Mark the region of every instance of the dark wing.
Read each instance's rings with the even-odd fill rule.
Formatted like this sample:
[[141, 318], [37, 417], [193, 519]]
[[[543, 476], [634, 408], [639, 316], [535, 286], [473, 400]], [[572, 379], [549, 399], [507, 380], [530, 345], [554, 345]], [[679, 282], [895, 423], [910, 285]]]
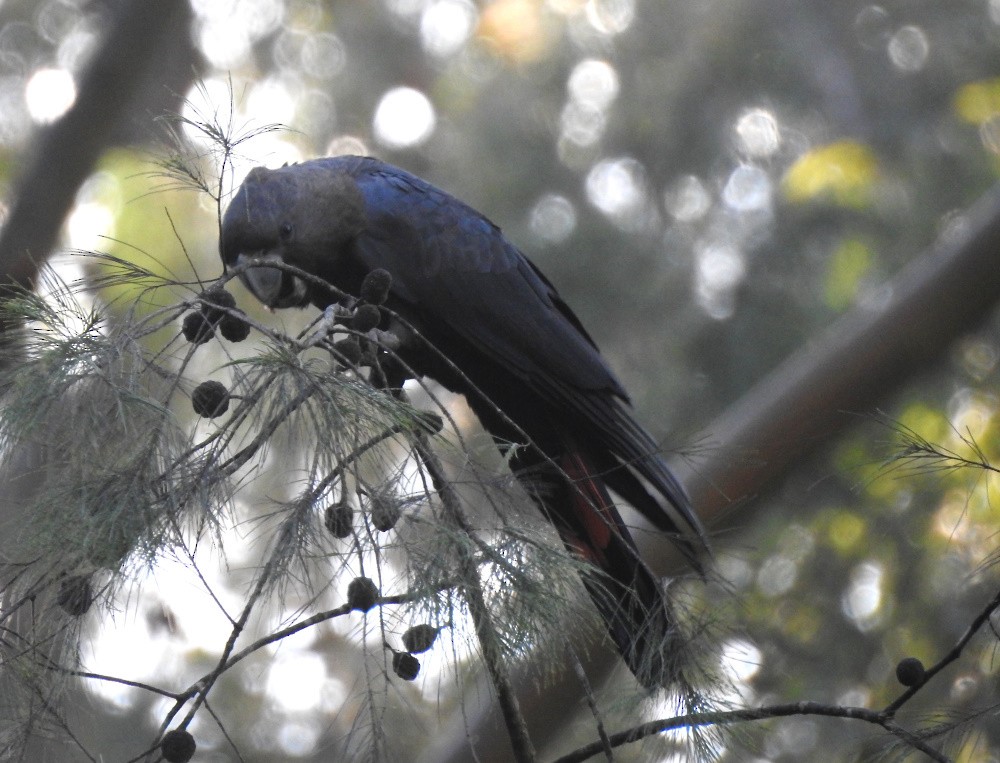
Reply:
[[575, 392], [592, 392], [626, 398], [626, 394], [575, 317], [558, 296], [553, 287], [490, 221], [463, 203], [414, 176], [371, 160], [371, 171], [355, 177], [366, 204], [368, 226], [356, 240], [356, 253], [368, 268], [383, 267], [392, 274], [394, 295], [424, 316], [423, 324], [446, 324], [480, 352], [538, 388], [551, 387], [560, 381], [571, 383], [569, 389], [554, 394], [561, 407], [570, 407]]
[[[626, 405], [628, 396], [573, 313], [561, 299], [551, 284], [489, 220], [453, 197], [414, 176], [376, 160], [363, 160], [353, 165], [353, 173], [365, 202], [368, 224], [356, 240], [355, 250], [367, 269], [385, 268], [392, 274], [394, 296], [408, 306], [419, 327], [446, 325], [479, 353], [512, 374], [589, 440], [588, 449], [611, 451], [619, 462], [604, 467], [629, 469], [635, 480], [608, 479], [610, 484], [660, 528], [702, 532], [682, 488], [657, 455], [657, 444], [633, 419]], [[669, 501], [652, 503], [641, 483], [649, 484]]]

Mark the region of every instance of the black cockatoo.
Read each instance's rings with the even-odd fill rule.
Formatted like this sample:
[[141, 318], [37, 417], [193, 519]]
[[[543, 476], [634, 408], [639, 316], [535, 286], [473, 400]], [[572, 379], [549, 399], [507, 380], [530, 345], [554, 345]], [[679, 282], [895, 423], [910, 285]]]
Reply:
[[[357, 295], [367, 273], [384, 268], [392, 278], [384, 315], [415, 329], [397, 351], [407, 367], [464, 396], [486, 430], [501, 444], [524, 444], [512, 451], [511, 464], [570, 551], [597, 568], [583, 579], [627, 665], [647, 687], [670, 683], [677, 642], [669, 605], [659, 582], [640, 560], [633, 540], [608, 492], [612, 490], [675, 539], [693, 560], [702, 547], [705, 535], [684, 491], [657, 453], [657, 442], [632, 418], [626, 393], [582, 325], [545, 276], [483, 215], [417, 176], [373, 158], [346, 156], [313, 160], [272, 170], [252, 169], [230, 203], [223, 220], [219, 250], [227, 268], [258, 257], [286, 263], [321, 278], [347, 294]], [[239, 275], [245, 286], [262, 302], [272, 308], [314, 306], [324, 309], [336, 300], [329, 291], [277, 268], [255, 267]]]

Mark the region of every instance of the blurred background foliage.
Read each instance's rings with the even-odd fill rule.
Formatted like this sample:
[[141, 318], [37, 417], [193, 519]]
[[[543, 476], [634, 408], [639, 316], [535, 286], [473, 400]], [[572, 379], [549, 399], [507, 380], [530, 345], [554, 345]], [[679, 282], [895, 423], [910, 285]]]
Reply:
[[[110, 251], [180, 277], [217, 277], [216, 213], [211, 201], [147, 175], [165, 145], [163, 112], [228, 120], [238, 127], [280, 122], [292, 129], [265, 134], [241, 146], [231, 188], [250, 167], [337, 153], [371, 153], [417, 172], [486, 213], [540, 265], [574, 307], [632, 393], [642, 420], [673, 449], [689, 448], [696, 433], [789, 354], [851, 308], [877, 298], [880, 288], [996, 180], [1000, 161], [1000, 1], [851, 3], [730, 0], [341, 0], [191, 0], [190, 36], [178, 40], [174, 85], [153, 88], [82, 189], [62, 234], [65, 247]], [[734, 595], [712, 599], [730, 634], [724, 652], [746, 702], [812, 700], [880, 706], [898, 693], [893, 665], [908, 654], [932, 662], [952, 644], [995, 588], [998, 515], [994, 475], [978, 469], [920, 469], [885, 460], [900, 448], [898, 434], [870, 411], [851, 411], [847, 432], [825, 453], [805, 460], [777, 489], [742, 508], [735, 528], [716, 541], [720, 572]], [[5, 0], [0, 6], [0, 185], [7, 196], [32, 139], [73, 102], [76, 82], [115, 3], [110, 0]], [[330, 627], [249, 679], [225, 683], [214, 704], [243, 708], [239, 737], [251, 760], [323, 759], [351, 725], [357, 647]], [[931, 442], [969, 456], [971, 439], [999, 464], [997, 397], [1000, 319], [995, 316], [880, 405], [886, 416]], [[722, 760], [852, 760], [886, 751], [887, 739], [847, 721], [791, 719], [759, 726], [721, 750]], [[996, 638], [987, 633], [918, 700], [917, 713], [957, 717], [998, 703]], [[161, 583], [160, 617], [132, 618], [146, 645], [145, 673], [170, 674], [211, 648], [179, 596]], [[121, 690], [94, 694], [84, 712], [100, 718], [97, 747], [115, 759], [115, 736], [139, 721], [154, 729], [159, 705]], [[430, 674], [422, 690], [404, 687], [400, 732], [414, 750], [457, 701], [454, 683], [440, 688]], [[1000, 723], [990, 709], [950, 748], [959, 760], [1000, 760]], [[224, 744], [207, 729], [199, 740], [201, 760], [227, 760]], [[586, 716], [570, 725], [579, 741], [595, 736]], [[106, 646], [122, 665], [132, 635]], [[655, 746], [621, 759], [653, 760]], [[120, 291], [104, 297], [125, 306], [133, 297]], [[238, 292], [240, 307], [255, 309], [247, 293]]]

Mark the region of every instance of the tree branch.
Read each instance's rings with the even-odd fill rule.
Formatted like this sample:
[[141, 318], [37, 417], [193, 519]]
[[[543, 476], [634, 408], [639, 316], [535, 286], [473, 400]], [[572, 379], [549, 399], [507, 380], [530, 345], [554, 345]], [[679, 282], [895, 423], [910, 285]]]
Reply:
[[[499, 703], [515, 759], [519, 763], [532, 763], [535, 759], [535, 751], [508, 672], [506, 662], [481, 584], [478, 567], [472, 554], [459, 543], [461, 585], [464, 591], [477, 637], [483, 652], [484, 661]], [[414, 447], [431, 476], [435, 488], [441, 497], [447, 519], [471, 539], [476, 534], [468, 523], [458, 498], [439, 461], [431, 449], [423, 432], [416, 431], [413, 437]]]
[[[882, 727], [908, 744], [939, 763], [949, 763], [949, 758], [928, 745], [916, 735], [901, 728], [882, 712], [859, 707], [830, 705], [814, 702], [799, 702], [732, 711], [693, 713], [650, 722], [609, 736], [608, 741], [612, 747], [619, 747], [652, 735], [675, 729], [734, 724], [782, 717], [811, 715], [859, 720]], [[579, 763], [604, 751], [606, 742], [599, 740], [557, 759], [552, 763]]]
[[134, 0], [122, 4], [100, 47], [80, 80], [76, 102], [61, 119], [39, 134], [12, 195], [14, 200], [0, 236], [0, 284], [32, 285], [42, 264], [57, 241], [61, 224], [74, 200], [77, 190], [101, 154], [110, 144], [117, 128], [128, 114], [144, 83], [148, 86], [149, 75], [160, 71], [169, 52], [169, 45], [177, 39], [178, 25], [186, 34], [191, 14], [189, 3], [184, 0]]

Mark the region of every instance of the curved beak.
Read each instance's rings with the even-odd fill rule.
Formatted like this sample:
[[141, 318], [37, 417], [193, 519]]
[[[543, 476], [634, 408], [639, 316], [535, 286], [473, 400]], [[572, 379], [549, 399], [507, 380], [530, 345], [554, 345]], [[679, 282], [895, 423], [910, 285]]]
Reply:
[[[259, 265], [250, 268], [239, 274], [239, 279], [254, 296], [268, 308], [302, 307], [308, 303], [308, 286], [303, 280], [288, 272], [278, 268]], [[235, 261], [237, 265], [245, 265], [249, 260], [260, 259], [281, 262], [281, 256], [275, 253], [269, 253], [261, 257], [255, 253], [248, 254], [240, 253]]]

